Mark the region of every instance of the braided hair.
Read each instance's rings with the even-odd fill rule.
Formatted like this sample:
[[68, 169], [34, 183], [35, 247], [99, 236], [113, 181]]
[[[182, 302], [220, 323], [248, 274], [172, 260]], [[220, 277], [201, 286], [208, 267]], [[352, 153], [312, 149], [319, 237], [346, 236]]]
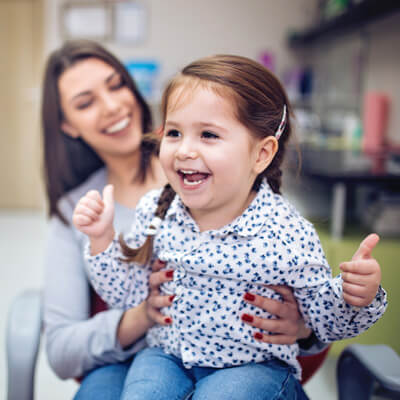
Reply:
[[119, 242], [124, 256], [123, 261], [130, 262], [135, 262], [144, 265], [148, 263], [152, 257], [154, 236], [157, 231], [159, 226], [164, 218], [176, 194], [170, 185], [171, 184], [166, 184], [164, 187], [158, 200], [155, 216], [151, 222], [149, 227], [147, 230], [147, 237], [143, 245], [136, 249], [129, 247], [123, 238], [122, 234], [119, 235]]

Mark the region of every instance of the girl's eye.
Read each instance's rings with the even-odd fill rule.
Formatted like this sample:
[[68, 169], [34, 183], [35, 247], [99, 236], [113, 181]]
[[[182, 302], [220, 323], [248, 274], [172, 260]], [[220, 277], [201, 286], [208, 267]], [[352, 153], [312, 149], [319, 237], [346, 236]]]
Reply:
[[171, 137], [178, 137], [180, 136], [180, 132], [179, 131], [175, 129], [171, 129], [166, 132], [166, 136]]
[[206, 139], [217, 139], [219, 136], [218, 135], [213, 133], [209, 131], [203, 131], [202, 133], [202, 137]]

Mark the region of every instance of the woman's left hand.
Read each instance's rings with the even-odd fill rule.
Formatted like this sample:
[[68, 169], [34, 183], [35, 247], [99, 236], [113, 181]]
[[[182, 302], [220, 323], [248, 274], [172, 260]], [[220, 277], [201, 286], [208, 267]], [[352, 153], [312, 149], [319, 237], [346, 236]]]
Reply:
[[174, 296], [175, 295], [165, 295], [160, 292], [160, 285], [166, 282], [173, 280], [173, 270], [165, 270], [166, 263], [160, 260], [155, 260], [152, 265], [152, 273], [149, 279], [149, 294], [146, 303], [146, 308], [147, 316], [155, 323], [161, 325], [170, 325], [172, 322], [172, 318], [164, 315], [160, 311], [160, 309], [171, 306]]
[[[254, 334], [255, 339], [266, 343], [277, 344], [293, 344], [299, 339], [303, 339], [309, 337], [312, 332], [305, 324], [298, 309], [297, 302], [290, 288], [286, 286], [279, 286], [269, 285], [268, 287], [282, 295], [282, 300], [275, 300], [251, 293], [247, 293], [243, 296], [245, 301], [266, 311], [276, 316], [276, 319], [267, 319], [247, 314], [241, 315], [242, 321], [254, 327], [263, 330]], [[270, 334], [264, 333], [269, 332]]]

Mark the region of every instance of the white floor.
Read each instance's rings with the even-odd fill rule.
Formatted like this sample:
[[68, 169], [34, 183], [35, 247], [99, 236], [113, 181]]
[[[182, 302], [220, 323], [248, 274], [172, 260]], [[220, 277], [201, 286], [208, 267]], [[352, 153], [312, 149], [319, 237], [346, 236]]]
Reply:
[[[0, 315], [4, 316], [0, 321], [0, 341], [3, 345], [0, 361], [0, 398], [6, 399], [7, 382], [6, 361], [5, 338], [7, 315], [10, 305], [17, 294], [26, 289], [33, 288], [40, 288], [43, 283], [43, 255], [45, 246], [46, 228], [46, 219], [43, 213], [23, 211], [0, 211], [0, 251], [2, 266], [2, 278], [0, 282]], [[73, 380], [61, 381], [53, 374], [48, 365], [44, 354], [42, 342], [35, 379], [36, 387], [35, 391], [37, 400], [63, 400], [72, 399], [73, 395], [76, 390], [77, 385]], [[311, 400], [336, 400], [335, 373], [336, 361], [332, 359], [327, 359], [323, 366], [305, 387], [307, 393]]]

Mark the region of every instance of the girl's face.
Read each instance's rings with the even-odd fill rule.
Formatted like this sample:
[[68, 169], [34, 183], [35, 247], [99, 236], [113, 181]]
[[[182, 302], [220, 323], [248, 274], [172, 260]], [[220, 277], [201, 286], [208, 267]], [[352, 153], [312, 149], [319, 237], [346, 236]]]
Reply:
[[141, 121], [142, 117], [139, 104], [131, 91], [125, 84], [120, 75], [113, 67], [97, 58], [89, 58], [78, 62], [63, 72], [59, 79], [58, 84], [61, 106], [63, 111], [64, 119], [61, 129], [67, 134], [73, 137], [80, 137], [92, 147], [102, 159], [112, 156], [121, 156], [130, 154], [138, 149], [141, 141], [142, 133]]
[[243, 212], [255, 195], [251, 190], [256, 176], [267, 167], [276, 151], [276, 139], [271, 137], [260, 140], [254, 138], [249, 130], [238, 121], [234, 114], [235, 110], [230, 102], [217, 94], [211, 89], [200, 85], [191, 92], [184, 93], [184, 97], [177, 101], [182, 89], [178, 88], [169, 98], [164, 133], [160, 150], [160, 160], [169, 181], [181, 198], [202, 230], [217, 229], [229, 223]]

